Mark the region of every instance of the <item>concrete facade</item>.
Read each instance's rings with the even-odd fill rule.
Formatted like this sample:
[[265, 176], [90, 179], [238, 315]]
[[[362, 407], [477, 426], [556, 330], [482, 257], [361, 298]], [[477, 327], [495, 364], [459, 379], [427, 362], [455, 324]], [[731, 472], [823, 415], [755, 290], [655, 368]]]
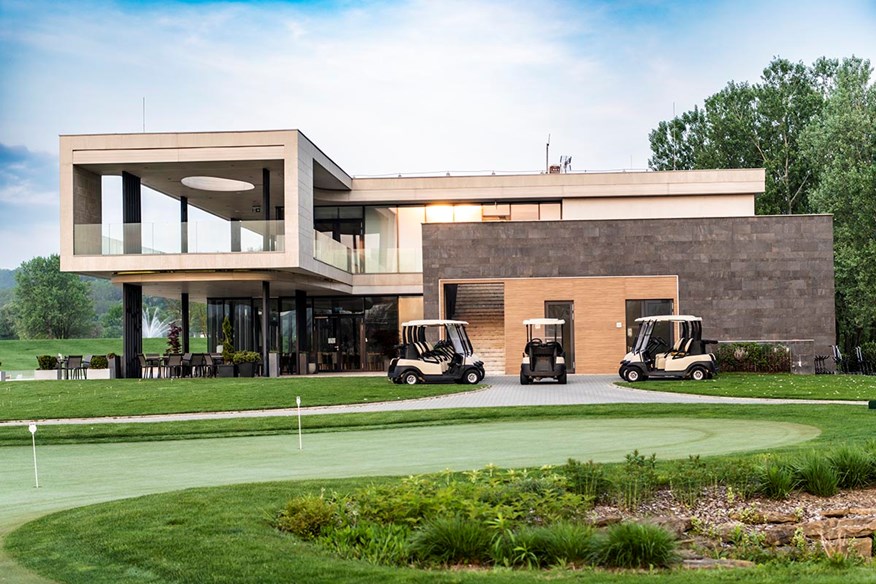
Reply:
[[802, 372], [812, 368], [811, 353], [828, 354], [834, 338], [834, 285], [832, 217], [811, 215], [717, 218], [536, 222], [493, 224], [445, 224], [424, 226], [424, 308], [426, 319], [439, 316], [439, 287], [442, 280], [460, 281], [481, 279], [610, 276], [677, 275], [679, 287], [677, 313], [698, 315], [704, 318], [704, 336], [722, 341], [793, 341]]

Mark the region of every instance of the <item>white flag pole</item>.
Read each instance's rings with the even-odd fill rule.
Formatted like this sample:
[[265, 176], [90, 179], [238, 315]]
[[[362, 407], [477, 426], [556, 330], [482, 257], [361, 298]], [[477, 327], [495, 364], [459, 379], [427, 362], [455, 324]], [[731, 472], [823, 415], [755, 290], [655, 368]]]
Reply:
[[299, 450], [303, 450], [302, 441], [302, 436], [301, 415], [300, 410], [301, 400], [300, 396], [296, 396], [297, 411], [298, 421], [298, 428], [299, 446]]
[[38, 474], [36, 453], [35, 444], [35, 434], [37, 430], [36, 424], [31, 423], [28, 428], [30, 432], [32, 437], [33, 457], [34, 464], [35, 482], [35, 488], [39, 488]]

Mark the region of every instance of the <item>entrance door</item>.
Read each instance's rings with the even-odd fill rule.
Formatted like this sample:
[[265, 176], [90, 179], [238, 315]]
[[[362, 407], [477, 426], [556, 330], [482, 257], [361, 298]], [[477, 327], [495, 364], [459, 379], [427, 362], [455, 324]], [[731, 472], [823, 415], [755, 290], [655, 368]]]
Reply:
[[574, 324], [574, 301], [545, 301], [545, 318], [553, 318], [562, 319], [566, 322], [563, 326], [563, 349], [565, 353], [565, 360], [568, 373], [575, 373]]
[[361, 361], [364, 320], [361, 315], [328, 315], [314, 317], [314, 324], [316, 345], [317, 367], [318, 371], [356, 371], [362, 368]]

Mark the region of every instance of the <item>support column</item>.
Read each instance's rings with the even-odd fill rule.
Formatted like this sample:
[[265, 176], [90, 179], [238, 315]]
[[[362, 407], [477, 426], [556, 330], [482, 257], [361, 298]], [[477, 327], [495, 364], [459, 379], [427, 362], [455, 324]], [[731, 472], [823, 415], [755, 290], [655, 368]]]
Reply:
[[307, 373], [307, 356], [309, 352], [309, 332], [307, 329], [307, 298], [306, 291], [302, 290], [296, 290], [295, 298], [296, 314], [296, 334], [298, 341], [297, 345], [296, 362], [297, 372], [299, 375]]
[[124, 311], [123, 330], [123, 347], [124, 355], [122, 376], [126, 378], [140, 378], [141, 374], [138, 356], [142, 352], [142, 286], [133, 284], [123, 284], [123, 307]]
[[231, 218], [230, 222], [231, 236], [231, 252], [241, 252], [241, 223], [239, 218]]
[[187, 197], [180, 197], [180, 253], [188, 253], [188, 202]]
[[181, 293], [181, 304], [182, 350], [184, 354], [190, 352], [190, 344], [189, 340], [190, 336], [189, 296], [189, 293]]
[[123, 231], [123, 248], [125, 254], [142, 254], [141, 199], [141, 184], [140, 177], [123, 171], [122, 175]]
[[263, 377], [270, 377], [270, 369], [268, 360], [270, 349], [270, 316], [271, 312], [270, 299], [270, 281], [262, 281], [262, 314], [261, 323], [262, 365]]
[[273, 247], [272, 242], [273, 238], [269, 223], [270, 219], [270, 172], [267, 168], [263, 168], [262, 173], [262, 219], [265, 223], [263, 233], [263, 246], [262, 251], [273, 251]]

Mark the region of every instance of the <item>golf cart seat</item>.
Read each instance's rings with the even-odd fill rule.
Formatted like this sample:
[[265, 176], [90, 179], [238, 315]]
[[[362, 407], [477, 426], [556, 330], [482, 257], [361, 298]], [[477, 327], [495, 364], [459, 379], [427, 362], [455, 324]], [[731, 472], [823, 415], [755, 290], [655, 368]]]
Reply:
[[[550, 378], [557, 380], [561, 384], [566, 384], [566, 375], [565, 354], [562, 342], [562, 327], [565, 323], [563, 319], [545, 318], [535, 318], [522, 321], [527, 331], [527, 342], [524, 348], [520, 376], [521, 384], [526, 385], [534, 381]], [[546, 340], [547, 334], [551, 334], [553, 338]]]
[[556, 359], [561, 349], [558, 343], [552, 342], [545, 343], [538, 339], [535, 339], [527, 344], [526, 350], [530, 358], [530, 366], [533, 373], [541, 373], [552, 372], [556, 363]]

